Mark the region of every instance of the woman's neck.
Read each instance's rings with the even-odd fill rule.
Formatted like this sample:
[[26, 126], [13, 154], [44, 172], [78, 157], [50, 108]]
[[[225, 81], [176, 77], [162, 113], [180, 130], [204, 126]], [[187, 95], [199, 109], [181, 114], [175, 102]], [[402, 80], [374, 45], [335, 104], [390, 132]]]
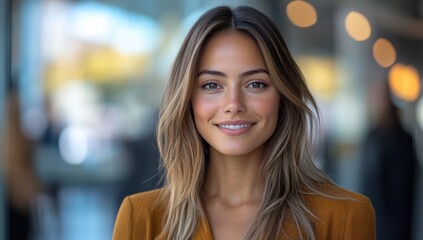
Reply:
[[211, 150], [205, 185], [205, 193], [207, 198], [212, 198], [228, 205], [237, 206], [248, 203], [261, 201], [263, 182], [260, 176], [260, 169], [263, 156], [263, 151], [255, 151], [255, 153], [243, 156], [225, 156], [215, 151]]

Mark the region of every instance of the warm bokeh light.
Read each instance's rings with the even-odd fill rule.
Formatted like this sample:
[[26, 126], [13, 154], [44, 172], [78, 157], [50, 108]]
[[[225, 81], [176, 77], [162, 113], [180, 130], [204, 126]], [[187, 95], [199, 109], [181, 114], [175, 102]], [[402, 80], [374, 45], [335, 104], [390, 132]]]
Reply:
[[151, 65], [151, 59], [145, 55], [123, 54], [109, 48], [98, 48], [86, 50], [84, 54], [80, 54], [72, 60], [66, 60], [54, 62], [50, 64], [46, 64], [44, 75], [44, 83], [45, 90], [49, 93], [56, 90], [70, 81], [74, 79], [83, 79], [94, 82], [101, 83], [119, 83], [136, 78], [145, 74]]
[[373, 55], [376, 62], [382, 67], [387, 68], [393, 64], [395, 62], [396, 58], [396, 52], [394, 46], [387, 40], [383, 38], [380, 38], [374, 43], [373, 48]]
[[328, 57], [324, 56], [303, 56], [296, 58], [297, 62], [301, 69], [307, 82], [308, 87], [318, 96], [326, 99], [330, 99], [336, 93], [337, 85], [335, 79], [335, 64], [333, 58]]
[[[50, 94], [74, 79], [79, 79], [101, 84], [121, 84], [122, 82], [140, 79], [151, 70], [152, 60], [162, 41], [162, 27], [156, 19], [137, 13], [126, 12], [116, 6], [94, 1], [81, 1], [71, 7], [65, 7], [61, 1], [52, 1], [56, 4], [48, 5], [42, 20], [43, 26], [41, 31], [43, 44], [41, 48], [47, 59], [43, 64], [43, 81], [46, 92]], [[56, 34], [51, 34], [52, 30]]]
[[389, 86], [393, 94], [397, 97], [408, 102], [412, 102], [416, 100], [419, 96], [421, 87], [419, 74], [415, 67], [409, 65], [405, 65], [398, 63], [393, 65], [389, 72]]
[[299, 27], [305, 28], [314, 25], [317, 21], [317, 14], [315, 9], [310, 3], [300, 0], [295, 0], [288, 4], [286, 9], [287, 15], [290, 21], [295, 25]]
[[371, 27], [369, 22], [363, 14], [353, 11], [346, 16], [345, 23], [345, 25], [347, 32], [352, 39], [359, 41], [363, 41], [369, 38], [371, 33]]

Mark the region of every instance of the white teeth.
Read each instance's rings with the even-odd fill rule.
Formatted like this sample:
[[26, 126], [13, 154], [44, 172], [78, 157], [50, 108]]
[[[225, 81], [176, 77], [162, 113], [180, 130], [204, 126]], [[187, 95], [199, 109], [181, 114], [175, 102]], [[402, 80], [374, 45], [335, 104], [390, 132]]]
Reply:
[[232, 125], [218, 125], [222, 128], [224, 128], [234, 130], [244, 128], [250, 127], [252, 125], [250, 124], [244, 124], [234, 125], [230, 124]]

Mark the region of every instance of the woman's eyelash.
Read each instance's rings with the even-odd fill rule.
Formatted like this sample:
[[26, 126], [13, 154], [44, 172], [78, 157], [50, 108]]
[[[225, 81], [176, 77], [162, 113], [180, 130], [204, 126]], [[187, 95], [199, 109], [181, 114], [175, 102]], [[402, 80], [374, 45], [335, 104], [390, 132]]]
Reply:
[[253, 88], [264, 88], [268, 86], [269, 85], [261, 81], [253, 81], [249, 83], [248, 83], [247, 87], [251, 86]]
[[208, 81], [204, 83], [201, 86], [201, 88], [208, 90], [212, 90], [217, 89], [219, 88], [219, 84], [215, 82], [211, 81]]
[[[222, 88], [221, 87], [218, 82], [212, 81], [207, 81], [201, 84], [201, 88], [206, 90], [211, 91], [218, 89]], [[256, 80], [258, 81], [253, 81], [249, 82], [246, 86], [247, 88], [260, 89], [265, 88], [269, 85], [268, 84], [262, 81], [260, 81]]]

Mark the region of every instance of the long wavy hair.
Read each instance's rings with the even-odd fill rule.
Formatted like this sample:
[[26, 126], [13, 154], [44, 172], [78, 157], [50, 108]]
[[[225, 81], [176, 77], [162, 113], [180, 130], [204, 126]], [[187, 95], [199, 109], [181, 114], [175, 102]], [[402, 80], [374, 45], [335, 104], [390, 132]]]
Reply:
[[276, 89], [280, 92], [281, 98], [278, 122], [274, 133], [267, 142], [265, 154], [260, 172], [264, 180], [264, 192], [260, 206], [244, 239], [277, 239], [283, 236], [287, 237], [282, 226], [288, 217], [293, 223], [302, 239], [315, 239], [313, 227], [314, 215], [306, 207], [302, 194], [307, 193], [327, 195], [318, 187], [319, 183], [332, 181], [314, 165], [312, 149], [313, 132], [318, 122], [317, 105], [306, 85], [302, 74], [292, 57], [280, 32], [271, 20], [262, 13], [251, 7], [241, 6], [233, 9], [226, 7], [216, 7], [203, 14], [188, 33], [177, 56], [169, 79], [163, 91], [157, 131], [157, 141], [162, 160], [166, 181], [164, 196], [168, 205], [161, 238], [184, 240], [192, 238], [196, 228], [201, 224], [205, 224], [205, 212], [202, 202], [202, 190], [208, 163], [208, 145], [202, 138], [196, 128], [193, 118], [191, 100], [198, 71], [198, 66], [202, 51], [210, 38], [220, 32], [241, 32], [252, 38], [257, 44], [263, 56], [270, 76]]

